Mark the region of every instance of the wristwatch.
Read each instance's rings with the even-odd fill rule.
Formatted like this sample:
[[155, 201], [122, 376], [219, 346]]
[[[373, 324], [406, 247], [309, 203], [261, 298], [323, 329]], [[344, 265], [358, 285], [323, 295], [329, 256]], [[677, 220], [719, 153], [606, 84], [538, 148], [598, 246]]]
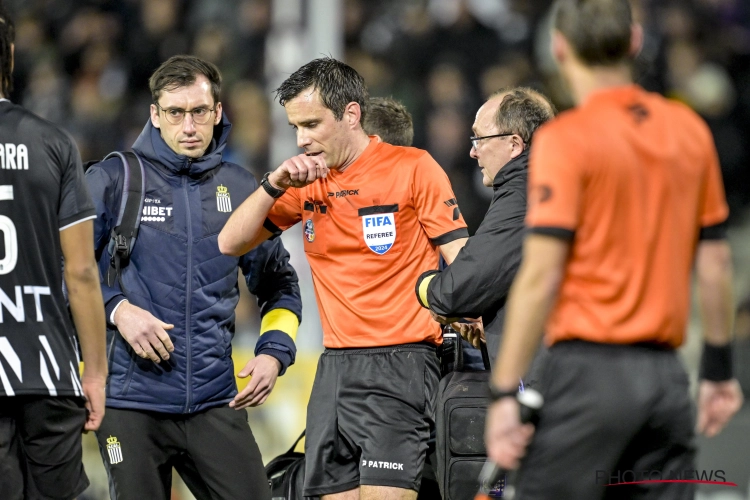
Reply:
[[516, 398], [518, 394], [518, 389], [508, 390], [501, 390], [497, 388], [491, 383], [489, 387], [490, 391], [490, 398], [493, 403], [499, 400], [507, 397], [511, 397]]
[[268, 179], [271, 172], [266, 172], [262, 179], [260, 183], [263, 188], [269, 195], [275, 199], [280, 198], [285, 192], [285, 190], [276, 188], [272, 185]]

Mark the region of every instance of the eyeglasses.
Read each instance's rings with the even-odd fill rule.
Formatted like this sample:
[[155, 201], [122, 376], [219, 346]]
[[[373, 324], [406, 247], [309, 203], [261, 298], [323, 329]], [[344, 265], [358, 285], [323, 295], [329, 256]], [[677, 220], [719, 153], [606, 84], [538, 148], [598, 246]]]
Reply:
[[503, 137], [515, 135], [515, 133], [502, 133], [504, 134], [499, 134], [477, 137], [479, 136], [472, 136], [471, 135], [470, 140], [474, 149], [478, 149], [478, 145], [479, 141], [486, 139], [498, 137]]
[[163, 111], [167, 120], [170, 124], [177, 125], [182, 123], [186, 114], [191, 114], [194, 123], [200, 125], [206, 124], [210, 119], [211, 113], [215, 111], [215, 108], [200, 107], [189, 110], [178, 108], [162, 108], [158, 103], [154, 103], [158, 108]]

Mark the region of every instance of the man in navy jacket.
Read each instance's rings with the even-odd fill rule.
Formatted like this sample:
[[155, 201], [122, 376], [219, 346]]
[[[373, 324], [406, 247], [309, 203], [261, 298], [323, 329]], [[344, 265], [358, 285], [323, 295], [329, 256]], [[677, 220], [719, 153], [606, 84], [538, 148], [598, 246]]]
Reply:
[[[197, 498], [271, 499], [260, 453], [249, 427], [245, 407], [263, 404], [279, 376], [294, 362], [296, 350], [293, 340], [302, 314], [297, 275], [289, 263], [289, 255], [277, 238], [240, 257], [228, 257], [220, 253], [216, 238], [233, 210], [258, 187], [250, 172], [221, 158], [231, 126], [219, 101], [221, 77], [215, 65], [191, 56], [174, 56], [157, 69], [149, 81], [153, 99], [149, 121], [132, 147], [145, 168], [145, 193], [139, 233], [129, 261], [116, 284], [101, 283], [108, 321], [108, 353], [110, 372], [107, 388], [107, 415], [97, 435], [113, 499], [169, 499], [173, 466]], [[106, 277], [110, 264], [109, 239], [119, 214], [124, 172], [120, 158], [112, 158], [91, 167], [85, 175], [96, 206], [95, 243], [101, 274]], [[238, 394], [231, 355], [235, 307], [239, 299], [238, 268], [243, 272], [250, 291], [257, 297], [262, 313], [261, 334], [252, 360], [239, 372], [241, 377], [253, 376], [245, 389]]]

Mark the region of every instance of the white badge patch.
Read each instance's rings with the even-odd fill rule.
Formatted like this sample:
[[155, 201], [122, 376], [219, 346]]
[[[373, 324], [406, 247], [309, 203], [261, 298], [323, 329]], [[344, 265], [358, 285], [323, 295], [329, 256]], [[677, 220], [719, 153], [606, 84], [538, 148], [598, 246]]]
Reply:
[[367, 246], [374, 252], [381, 255], [387, 252], [392, 246], [396, 237], [396, 229], [394, 213], [383, 213], [363, 216], [362, 219], [364, 240]]
[[121, 446], [116, 437], [110, 436], [107, 440], [106, 448], [110, 459], [110, 463], [114, 465], [123, 461], [123, 458]]
[[221, 185], [217, 187], [217, 191], [216, 195], [217, 199], [217, 207], [218, 211], [223, 212], [230, 212], [232, 211], [230, 195], [227, 187]]

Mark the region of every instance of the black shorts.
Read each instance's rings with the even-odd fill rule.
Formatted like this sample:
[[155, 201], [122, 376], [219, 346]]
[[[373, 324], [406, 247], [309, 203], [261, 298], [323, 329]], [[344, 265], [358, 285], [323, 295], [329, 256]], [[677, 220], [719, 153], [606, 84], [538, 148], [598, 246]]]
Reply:
[[14, 396], [0, 398], [0, 494], [4, 500], [27, 499], [73, 499], [81, 493], [90, 485], [82, 464], [81, 436], [86, 420], [86, 412], [83, 399], [78, 397]]
[[398, 346], [361, 349], [326, 349], [320, 358], [307, 413], [305, 496], [317, 496], [350, 490], [362, 485], [391, 486], [418, 491], [431, 429], [434, 425], [435, 401], [439, 375], [439, 367], [434, 347], [426, 344], [408, 344]]
[[649, 479], [668, 479], [671, 472], [695, 470], [694, 418], [693, 407], [688, 391], [688, 377], [675, 351], [643, 346], [597, 344], [579, 341], [559, 342], [550, 348], [541, 385], [544, 402], [535, 434], [521, 466], [517, 497], [526, 500], [630, 499], [649, 500], [686, 500], [694, 497], [694, 483], [666, 482], [630, 485], [618, 484]]
[[247, 411], [221, 406], [191, 414], [172, 414], [135, 410], [108, 408], [97, 436], [103, 461], [108, 474], [111, 498], [119, 500], [168, 500], [171, 496], [172, 467], [176, 470], [195, 497], [201, 499], [244, 500], [248, 498], [270, 500], [270, 490], [259, 449], [247, 421]]

